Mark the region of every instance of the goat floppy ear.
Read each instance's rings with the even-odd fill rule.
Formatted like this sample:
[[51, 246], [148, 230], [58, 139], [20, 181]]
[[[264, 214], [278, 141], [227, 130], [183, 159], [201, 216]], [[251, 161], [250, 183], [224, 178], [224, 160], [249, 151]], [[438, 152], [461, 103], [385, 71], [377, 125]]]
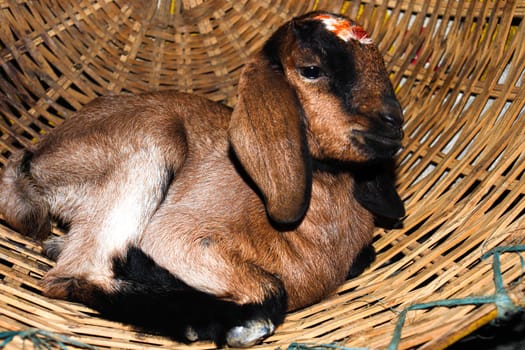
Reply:
[[283, 73], [272, 66], [266, 54], [261, 51], [244, 67], [238, 85], [239, 99], [232, 113], [229, 130], [229, 138], [234, 151], [242, 166], [261, 192], [269, 217], [278, 224], [294, 224], [303, 217], [309, 202], [311, 187], [311, 169], [309, 157], [307, 152], [301, 106], [293, 89], [286, 80]]
[[368, 165], [356, 172], [354, 187], [354, 194], [357, 201], [366, 209], [375, 215], [379, 217], [390, 219], [399, 219], [406, 215], [404, 205], [395, 187], [395, 178], [392, 164], [375, 164], [373, 165]]

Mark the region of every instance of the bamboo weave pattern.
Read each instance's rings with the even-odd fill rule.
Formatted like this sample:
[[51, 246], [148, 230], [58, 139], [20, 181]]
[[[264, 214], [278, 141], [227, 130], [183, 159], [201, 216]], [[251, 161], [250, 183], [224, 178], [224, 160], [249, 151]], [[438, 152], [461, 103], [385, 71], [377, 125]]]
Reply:
[[[236, 83], [243, 63], [283, 21], [316, 8], [345, 13], [362, 24], [384, 55], [397, 94], [405, 111], [405, 141], [398, 158], [398, 187], [408, 209], [403, 228], [376, 231], [374, 245], [379, 253], [376, 263], [360, 277], [346, 283], [331, 297], [306, 309], [289, 314], [284, 324], [259, 349], [287, 348], [291, 343], [334, 344], [350, 348], [386, 349], [391, 340], [400, 312], [413, 304], [494, 294], [492, 259], [480, 259], [493, 248], [524, 245], [525, 234], [525, 0], [476, 1], [472, 0], [367, 0], [359, 1], [327, 0], [291, 1], [231, 0], [169, 0], [152, 2], [144, 0], [75, 0], [21, 1], [0, 0], [0, 166], [5, 164], [13, 150], [29, 146], [98, 95], [172, 88], [203, 95], [233, 106], [236, 101]], [[38, 280], [53, 263], [42, 256], [39, 245], [20, 236], [0, 221], [0, 330], [14, 331], [35, 328], [66, 335], [74, 340], [102, 348], [143, 349], [172, 348], [212, 349], [208, 342], [184, 346], [156, 336], [134, 332], [130, 328], [98, 318], [95, 313], [84, 306], [41, 297]], [[482, 304], [414, 310], [407, 314], [398, 348], [441, 349], [497, 316], [495, 304]], [[522, 259], [518, 253], [499, 254], [502, 284], [514, 305], [525, 305]]]

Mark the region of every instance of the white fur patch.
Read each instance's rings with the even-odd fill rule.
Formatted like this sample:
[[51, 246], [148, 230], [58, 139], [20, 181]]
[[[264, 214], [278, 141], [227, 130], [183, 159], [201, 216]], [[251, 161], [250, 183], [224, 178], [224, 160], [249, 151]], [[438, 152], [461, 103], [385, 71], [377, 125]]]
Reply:
[[326, 29], [332, 32], [338, 36], [338, 37], [346, 42], [350, 40], [356, 40], [362, 44], [371, 44], [373, 43], [372, 39], [368, 36], [367, 32], [360, 26], [346, 19], [326, 14], [321, 14], [312, 18], [320, 21], [324, 24]]
[[[113, 202], [105, 205], [111, 206], [97, 239], [100, 244], [98, 251], [101, 257], [107, 258], [125, 251], [131, 245], [136, 243], [157, 207], [162, 197], [163, 182], [165, 175], [161, 168], [162, 159], [160, 151], [154, 150], [140, 151], [124, 162], [126, 168], [120, 169], [119, 180], [105, 190], [113, 193]], [[111, 198], [111, 193], [108, 193], [106, 198]]]

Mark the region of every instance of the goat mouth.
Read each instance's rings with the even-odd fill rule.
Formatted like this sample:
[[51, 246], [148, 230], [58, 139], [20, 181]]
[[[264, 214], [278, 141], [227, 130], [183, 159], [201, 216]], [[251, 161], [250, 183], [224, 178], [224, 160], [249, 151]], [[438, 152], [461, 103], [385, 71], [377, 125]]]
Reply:
[[355, 130], [352, 132], [364, 141], [362, 142], [371, 141], [383, 145], [387, 147], [401, 147], [401, 139], [398, 137], [393, 137], [385, 135], [379, 135], [375, 133], [368, 132], [360, 130]]
[[384, 135], [380, 135], [376, 133], [369, 132], [361, 130], [353, 130], [352, 134], [355, 136], [359, 143], [361, 143], [365, 148], [369, 148], [379, 153], [394, 155], [402, 146], [402, 143], [399, 137]]

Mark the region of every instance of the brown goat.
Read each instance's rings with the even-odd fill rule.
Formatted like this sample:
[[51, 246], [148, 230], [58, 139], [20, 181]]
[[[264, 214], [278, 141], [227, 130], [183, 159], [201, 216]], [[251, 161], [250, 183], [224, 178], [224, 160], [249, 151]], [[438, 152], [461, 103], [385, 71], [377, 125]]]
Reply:
[[[249, 346], [267, 337], [283, 320], [286, 311], [310, 305], [330, 293], [344, 281], [360, 252], [368, 252], [376, 218], [400, 219], [405, 213], [389, 165], [401, 144], [403, 117], [380, 54], [364, 31], [348, 18], [318, 11], [294, 19], [280, 27], [243, 70], [239, 84], [239, 102], [233, 110], [197, 96], [173, 92], [164, 92], [98, 98], [58, 127], [31, 150], [13, 155], [0, 182], [0, 210], [15, 229], [43, 240], [48, 234], [51, 218], [68, 224], [69, 231], [63, 240], [53, 240], [46, 247], [58, 259], [56, 264], [41, 281], [46, 295], [83, 302], [121, 320], [163, 331], [181, 340], [212, 339], [219, 345]], [[165, 314], [145, 315], [154, 305]]]

